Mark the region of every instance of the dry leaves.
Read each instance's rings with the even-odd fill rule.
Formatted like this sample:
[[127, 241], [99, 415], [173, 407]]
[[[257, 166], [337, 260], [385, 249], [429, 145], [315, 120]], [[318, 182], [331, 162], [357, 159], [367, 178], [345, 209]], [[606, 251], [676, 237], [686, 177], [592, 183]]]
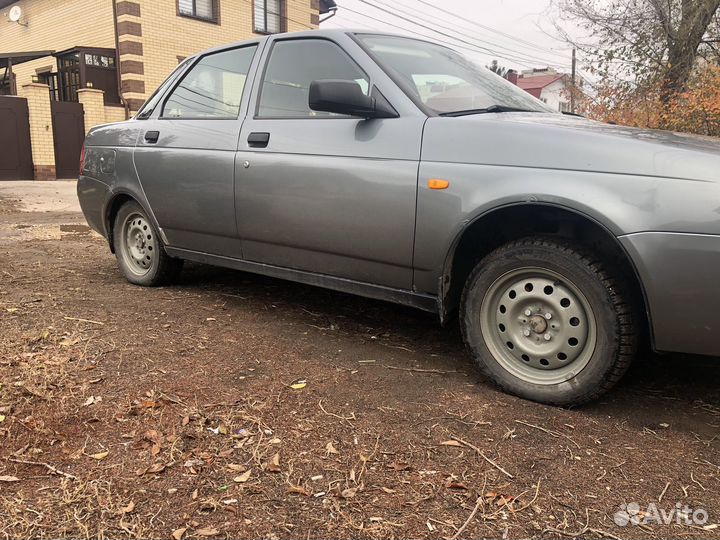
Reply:
[[445, 446], [462, 447], [463, 445], [457, 441], [455, 440], [448, 440], [440, 443], [440, 445]]
[[16, 482], [20, 481], [19, 478], [18, 478], [14, 476], [0, 476], [0, 482], [5, 482], [9, 483], [12, 482]]
[[299, 379], [295, 381], [294, 381], [289, 385], [291, 389], [298, 390], [305, 388], [307, 384], [307, 380], [303, 379]]
[[294, 494], [306, 496], [310, 496], [312, 494], [311, 493], [301, 486], [290, 486], [287, 491], [288, 494]]
[[210, 537], [220, 535], [219, 530], [209, 527], [207, 528], [199, 529], [195, 531], [196, 536], [206, 537]]
[[326, 454], [339, 454], [338, 450], [335, 448], [332, 442], [328, 442], [326, 445], [325, 450], [326, 448]]
[[266, 464], [266, 471], [270, 472], [277, 473], [281, 472], [280, 461], [280, 454], [276, 453], [271, 460], [271, 461]]
[[91, 458], [99, 461], [104, 459], [108, 457], [109, 453], [108, 451], [103, 451], [105, 452], [101, 452], [94, 454], [90, 455]]
[[173, 540], [182, 540], [182, 539], [185, 534], [187, 530], [188, 529], [184, 527], [173, 531], [172, 536]]
[[249, 479], [251, 475], [252, 471], [251, 470], [247, 470], [246, 472], [241, 475], [234, 478], [234, 482], [239, 483], [246, 483]]
[[388, 468], [398, 472], [401, 471], [405, 471], [410, 469], [411, 468], [409, 464], [405, 462], [394, 462], [392, 463], [387, 465]]

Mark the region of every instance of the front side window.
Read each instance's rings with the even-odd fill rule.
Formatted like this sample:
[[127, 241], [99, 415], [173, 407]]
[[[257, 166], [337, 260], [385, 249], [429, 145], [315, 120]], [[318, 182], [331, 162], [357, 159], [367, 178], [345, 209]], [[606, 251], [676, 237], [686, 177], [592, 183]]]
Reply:
[[253, 0], [254, 5], [253, 9], [254, 31], [258, 33], [269, 34], [279, 33], [284, 31], [284, 18], [282, 14], [282, 0]]
[[437, 113], [448, 114], [466, 111], [475, 111], [497, 106], [547, 113], [555, 111], [523, 90], [449, 48], [432, 43], [410, 38], [376, 35], [358, 35], [386, 71], [393, 75], [412, 96]]
[[364, 93], [368, 94], [370, 83], [369, 78], [339, 46], [330, 41], [317, 39], [279, 41], [273, 47], [263, 81], [259, 103], [258, 118], [304, 118], [338, 116], [332, 113], [312, 111], [309, 107], [309, 87], [314, 80], [332, 79], [355, 80], [361, 87]]
[[213, 21], [217, 20], [217, 0], [178, 0], [178, 10], [179, 14]]
[[202, 58], [182, 79], [166, 100], [161, 116], [165, 118], [186, 119], [234, 119], [238, 117], [243, 91], [252, 60], [257, 46], [238, 48], [208, 55]]

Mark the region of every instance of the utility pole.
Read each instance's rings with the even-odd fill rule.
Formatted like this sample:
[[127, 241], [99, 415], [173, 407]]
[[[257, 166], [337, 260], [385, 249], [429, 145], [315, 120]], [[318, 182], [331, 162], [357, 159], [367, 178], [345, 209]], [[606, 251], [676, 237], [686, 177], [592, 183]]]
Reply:
[[576, 77], [577, 67], [576, 48], [573, 48], [572, 53], [572, 61], [571, 84], [571, 94], [570, 98], [571, 102], [571, 112], [576, 114]]

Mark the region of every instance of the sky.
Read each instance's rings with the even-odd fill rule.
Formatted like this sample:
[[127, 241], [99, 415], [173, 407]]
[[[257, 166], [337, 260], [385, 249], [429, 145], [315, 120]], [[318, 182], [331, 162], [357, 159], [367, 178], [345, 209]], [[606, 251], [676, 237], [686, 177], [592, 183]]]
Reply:
[[[321, 28], [345, 28], [390, 31], [454, 44], [458, 51], [487, 66], [495, 58], [501, 66], [518, 70], [551, 66], [559, 70], [570, 72], [571, 50], [567, 44], [558, 39], [549, 7], [550, 0], [366, 0], [380, 8], [372, 7], [361, 0], [336, 0], [339, 7], [337, 15], [321, 24]], [[437, 31], [417, 26], [388, 12], [410, 19]]]

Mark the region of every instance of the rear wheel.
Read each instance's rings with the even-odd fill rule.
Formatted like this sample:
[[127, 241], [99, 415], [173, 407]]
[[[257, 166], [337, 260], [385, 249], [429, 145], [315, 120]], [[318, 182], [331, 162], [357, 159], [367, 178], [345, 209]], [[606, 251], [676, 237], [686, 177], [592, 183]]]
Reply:
[[142, 207], [133, 200], [124, 204], [116, 214], [113, 230], [113, 239], [117, 258], [120, 268], [128, 281], [135, 284], [145, 286], [156, 286], [169, 283], [177, 276], [182, 267], [183, 261], [169, 257], [165, 252], [164, 245], [160, 236]]
[[528, 399], [554, 405], [578, 405], [595, 399], [614, 385], [626, 371], [635, 353], [636, 341], [630, 307], [624, 300], [623, 285], [598, 263], [579, 250], [561, 241], [530, 238], [510, 243], [496, 250], [481, 261], [470, 275], [463, 294], [461, 312], [463, 334], [467, 345], [483, 372], [505, 390]]

